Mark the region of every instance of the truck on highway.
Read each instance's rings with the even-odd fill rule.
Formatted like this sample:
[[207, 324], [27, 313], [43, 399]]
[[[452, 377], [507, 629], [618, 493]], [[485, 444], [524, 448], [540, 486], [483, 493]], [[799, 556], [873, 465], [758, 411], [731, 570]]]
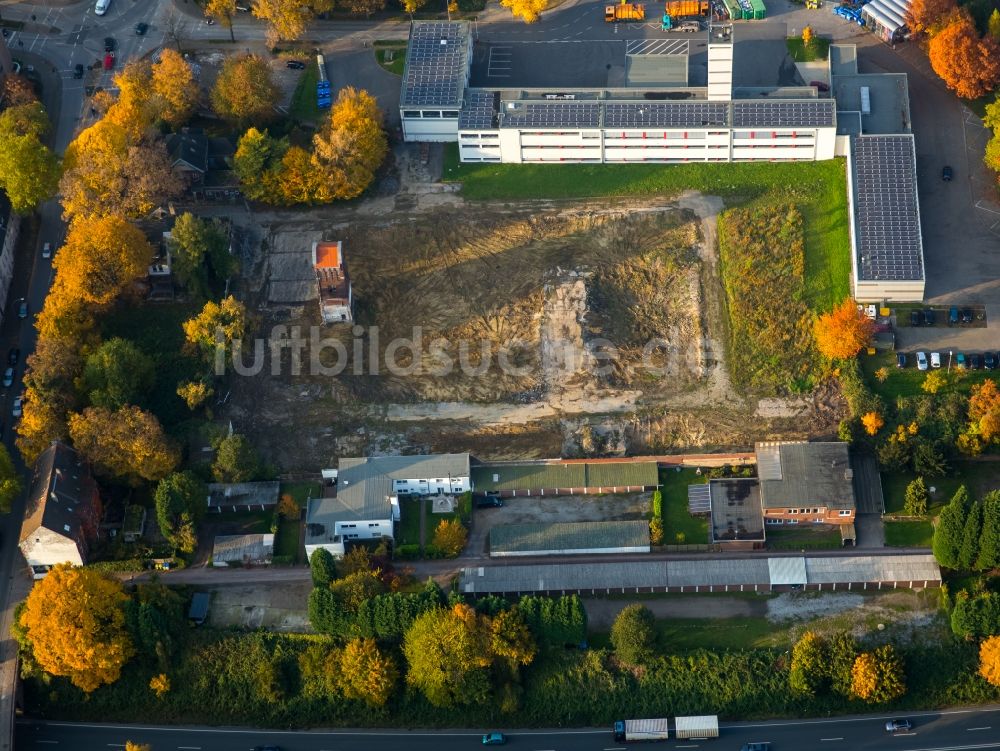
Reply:
[[643, 21], [645, 18], [645, 8], [643, 4], [622, 1], [616, 5], [605, 5], [605, 21], [610, 23], [624, 21]]
[[613, 728], [613, 734], [615, 742], [649, 741], [669, 740], [669, 718], [660, 718], [658, 719], [642, 719], [615, 721]]
[[675, 735], [678, 740], [685, 739], [698, 739], [717, 738], [719, 734], [718, 716], [688, 716], [675, 718]]

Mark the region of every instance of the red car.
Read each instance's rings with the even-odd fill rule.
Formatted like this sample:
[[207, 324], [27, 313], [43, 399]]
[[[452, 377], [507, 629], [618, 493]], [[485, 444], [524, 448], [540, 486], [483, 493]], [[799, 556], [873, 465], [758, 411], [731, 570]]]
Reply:
[[111, 70], [114, 66], [114, 62], [115, 56], [113, 51], [110, 51], [105, 54], [103, 62], [103, 66], [104, 70]]

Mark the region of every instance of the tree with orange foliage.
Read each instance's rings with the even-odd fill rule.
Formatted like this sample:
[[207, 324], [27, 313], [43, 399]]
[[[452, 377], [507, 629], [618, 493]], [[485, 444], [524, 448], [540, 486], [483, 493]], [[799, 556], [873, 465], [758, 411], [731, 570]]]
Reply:
[[986, 379], [982, 383], [972, 386], [968, 408], [969, 417], [983, 441], [990, 442], [1000, 437], [1000, 389], [993, 379]]
[[945, 28], [931, 38], [928, 48], [929, 60], [934, 71], [945, 83], [961, 97], [968, 99], [975, 99], [995, 89], [1000, 81], [1000, 43], [990, 35], [980, 37], [970, 16], [963, 12], [955, 15]]
[[862, 416], [861, 421], [868, 435], [874, 436], [885, 424], [884, 420], [880, 414], [873, 411], [874, 412], [869, 412]]
[[66, 563], [54, 566], [44, 578], [35, 584], [27, 599], [18, 621], [31, 645], [32, 656], [41, 668], [52, 675], [68, 677], [73, 684], [88, 693], [103, 685], [117, 682], [123, 665], [133, 656], [135, 651], [126, 627], [125, 610], [126, 597], [119, 582], [91, 569], [76, 568]]
[[940, 29], [943, 24], [958, 8], [956, 0], [912, 0], [905, 17], [907, 27], [914, 33], [931, 35]]
[[845, 359], [855, 356], [870, 343], [874, 330], [874, 322], [862, 313], [853, 299], [847, 298], [829, 313], [821, 314], [814, 324], [814, 335], [818, 350], [829, 359]]
[[341, 668], [339, 686], [345, 698], [361, 700], [372, 706], [384, 706], [395, 690], [399, 677], [399, 671], [393, 657], [379, 649], [374, 639], [368, 638], [359, 638], [348, 642], [341, 655]]
[[870, 703], [884, 703], [902, 696], [906, 691], [905, 678], [902, 661], [890, 644], [876, 649], [872, 652], [866, 652], [857, 656], [851, 671], [851, 694]]
[[983, 677], [991, 685], [1000, 687], [1000, 636], [990, 636], [981, 643], [979, 655], [980, 656], [979, 675]]

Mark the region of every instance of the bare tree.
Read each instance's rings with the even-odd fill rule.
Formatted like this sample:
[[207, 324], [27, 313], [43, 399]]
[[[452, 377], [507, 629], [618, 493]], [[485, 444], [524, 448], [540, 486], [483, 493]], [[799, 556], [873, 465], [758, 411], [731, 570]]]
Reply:
[[164, 23], [165, 33], [166, 37], [174, 43], [179, 53], [182, 51], [182, 43], [185, 39], [188, 26], [187, 19], [173, 6], [171, 6]]

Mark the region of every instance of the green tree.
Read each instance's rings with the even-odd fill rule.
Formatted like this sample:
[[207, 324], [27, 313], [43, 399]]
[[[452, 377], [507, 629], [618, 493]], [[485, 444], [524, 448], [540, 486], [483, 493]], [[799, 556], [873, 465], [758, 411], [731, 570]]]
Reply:
[[433, 545], [442, 551], [449, 557], [457, 557], [465, 546], [467, 539], [467, 530], [459, 519], [441, 519], [434, 532]]
[[209, 300], [198, 315], [186, 321], [182, 325], [188, 347], [200, 353], [207, 362], [214, 364], [218, 368], [221, 359], [227, 361], [231, 359], [234, 346], [245, 338], [248, 324], [246, 308], [231, 295], [224, 298], [218, 303]]
[[227, 57], [210, 93], [210, 98], [213, 108], [218, 115], [240, 127], [267, 122], [276, 116], [275, 103], [280, 100], [278, 88], [274, 82], [270, 67], [266, 60], [260, 56], [247, 54]]
[[240, 434], [233, 434], [223, 439], [216, 450], [215, 460], [212, 466], [212, 473], [216, 482], [229, 483], [249, 482], [257, 478], [261, 470], [261, 463], [256, 450], [247, 438]]
[[0, 130], [0, 187], [6, 194], [16, 212], [22, 214], [29, 213], [55, 194], [59, 184], [60, 170], [58, 159], [48, 147], [34, 134], [20, 135]]
[[951, 615], [951, 629], [959, 637], [969, 639], [986, 637], [1000, 634], [1000, 595], [989, 592], [971, 597], [967, 591], [960, 591], [956, 597]]
[[158, 483], [155, 493], [155, 499], [157, 518], [161, 532], [169, 542], [184, 553], [193, 553], [197, 545], [197, 525], [203, 516], [206, 507], [207, 489], [202, 481], [189, 470], [168, 475]]
[[948, 463], [942, 451], [934, 442], [927, 440], [920, 440], [915, 442], [913, 453], [913, 467], [916, 474], [926, 477], [942, 477], [948, 472]]
[[199, 219], [188, 211], [177, 218], [171, 231], [170, 246], [174, 270], [179, 282], [195, 296], [207, 297], [210, 291], [210, 276], [219, 281], [223, 280], [234, 271], [235, 261], [228, 251], [228, 241], [225, 231], [215, 221]]
[[988, 20], [988, 32], [995, 40], [1000, 40], [1000, 10], [994, 8]]
[[929, 497], [928, 491], [925, 483], [923, 477], [918, 477], [907, 485], [904, 502], [904, 514], [911, 516], [922, 516], [927, 513], [927, 509]]
[[89, 403], [93, 406], [116, 410], [129, 404], [143, 405], [155, 382], [155, 367], [153, 361], [130, 341], [117, 337], [104, 342], [86, 358], [82, 375], [82, 387]]
[[9, 513], [14, 499], [19, 495], [23, 488], [20, 472], [16, 470], [6, 446], [0, 444], [0, 513]]
[[982, 532], [980, 538], [978, 555], [975, 565], [976, 570], [988, 571], [1000, 566], [1000, 492], [992, 491], [984, 496], [981, 502], [983, 510], [983, 517]]
[[652, 514], [654, 518], [662, 519], [663, 514], [662, 501], [662, 492], [659, 490], [655, 490], [652, 495]]
[[932, 542], [932, 547], [935, 557], [940, 565], [946, 568], [955, 569], [959, 568], [959, 549], [962, 543], [969, 505], [968, 492], [964, 484], [957, 491], [950, 502], [942, 511], [936, 521]]
[[799, 639], [793, 647], [791, 665], [789, 675], [790, 686], [793, 691], [810, 696], [821, 693], [830, 680], [827, 647], [825, 641], [813, 631], [807, 631]]
[[516, 608], [501, 611], [494, 616], [490, 622], [491, 644], [491, 651], [496, 657], [507, 661], [508, 665], [513, 669], [521, 665], [528, 665], [533, 661], [537, 650], [534, 640], [522, 616]]
[[439, 609], [425, 613], [415, 621], [404, 637], [403, 651], [408, 664], [407, 683], [422, 692], [433, 706], [478, 705], [486, 701], [490, 692], [489, 667], [492, 661], [489, 630], [484, 618], [467, 605], [458, 604], [449, 609]]
[[312, 581], [314, 587], [329, 587], [330, 583], [337, 578], [336, 562], [332, 554], [327, 550], [323, 548], [317, 548], [310, 557], [310, 565]]
[[642, 604], [634, 604], [626, 607], [618, 614], [612, 626], [610, 637], [616, 654], [621, 661], [632, 665], [641, 664], [653, 656], [653, 648], [655, 640], [655, 619], [651, 611]]
[[852, 677], [852, 670], [857, 656], [858, 648], [856, 641], [849, 632], [839, 632], [831, 638], [828, 645], [830, 686], [832, 690], [839, 695], [847, 697], [851, 695]]
[[330, 588], [344, 610], [352, 614], [356, 614], [363, 603], [384, 592], [385, 587], [375, 571], [358, 571], [331, 582]]
[[277, 203], [281, 202], [281, 189], [280, 180], [275, 171], [275, 165], [279, 165], [288, 148], [288, 140], [271, 138], [268, 131], [250, 127], [239, 140], [233, 161], [234, 171], [240, 182], [244, 193], [249, 199]]
[[966, 570], [971, 569], [977, 560], [979, 552], [979, 544], [982, 528], [983, 511], [981, 502], [973, 502], [970, 506], [963, 530], [961, 542], [958, 549], [958, 568]]

